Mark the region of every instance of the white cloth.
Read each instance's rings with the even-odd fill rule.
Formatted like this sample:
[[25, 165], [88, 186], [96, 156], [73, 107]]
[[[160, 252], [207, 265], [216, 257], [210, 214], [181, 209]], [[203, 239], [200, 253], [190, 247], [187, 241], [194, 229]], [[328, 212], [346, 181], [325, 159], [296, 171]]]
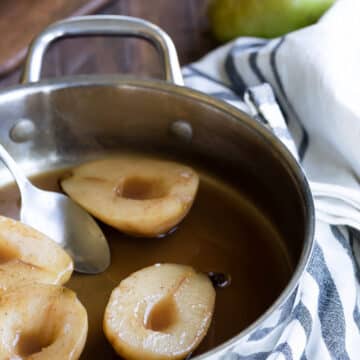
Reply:
[[[339, 0], [316, 24], [271, 41], [253, 38], [240, 38], [214, 51], [198, 62], [188, 66], [183, 71], [186, 85], [220, 98], [245, 111], [249, 110], [243, 101], [243, 94], [248, 87], [267, 82], [272, 85], [285, 116], [288, 126], [297, 146], [300, 160], [310, 180], [341, 185], [359, 192], [360, 166], [360, 152], [357, 147], [360, 140], [360, 41], [356, 38], [360, 31], [360, 0]], [[309, 265], [300, 282], [297, 296], [293, 296], [282, 310], [279, 320], [272, 328], [260, 329], [248, 340], [248, 346], [234, 346], [231, 351], [220, 357], [227, 360], [256, 359], [345, 359], [360, 359], [360, 316], [359, 285], [360, 273], [355, 254], [360, 254], [359, 233], [349, 227], [333, 225], [317, 220], [315, 246]], [[332, 205], [326, 201], [320, 204], [325, 207]]]

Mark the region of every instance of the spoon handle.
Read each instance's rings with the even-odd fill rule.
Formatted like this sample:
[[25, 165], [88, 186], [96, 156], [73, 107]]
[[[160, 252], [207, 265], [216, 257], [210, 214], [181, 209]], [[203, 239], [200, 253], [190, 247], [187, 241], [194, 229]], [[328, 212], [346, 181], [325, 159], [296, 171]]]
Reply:
[[22, 196], [25, 192], [25, 187], [30, 183], [29, 181], [23, 173], [22, 171], [15, 161], [3, 146], [0, 143], [0, 159], [6, 166], [10, 171], [15, 179], [16, 182]]

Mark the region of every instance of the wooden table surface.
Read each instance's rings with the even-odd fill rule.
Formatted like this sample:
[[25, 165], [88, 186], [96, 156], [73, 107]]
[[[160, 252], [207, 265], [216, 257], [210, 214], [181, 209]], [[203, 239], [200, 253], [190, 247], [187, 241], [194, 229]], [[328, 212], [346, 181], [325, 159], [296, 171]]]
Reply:
[[[121, 73], [147, 75], [154, 77], [162, 77], [162, 72], [157, 54], [150, 44], [142, 40], [135, 39], [93, 37], [95, 38], [75, 38], [62, 40], [51, 46], [45, 57], [42, 77], [49, 77], [74, 74], [109, 73]], [[114, 0], [97, 13], [108, 14], [118, 14], [134, 16], [146, 19], [162, 27], [172, 38], [178, 51], [181, 64], [185, 64], [196, 60], [213, 48], [218, 45], [212, 37], [210, 33], [206, 15], [207, 6], [210, 0]], [[5, 87], [18, 83], [21, 71], [20, 69], [3, 78], [0, 78], [0, 87]]]

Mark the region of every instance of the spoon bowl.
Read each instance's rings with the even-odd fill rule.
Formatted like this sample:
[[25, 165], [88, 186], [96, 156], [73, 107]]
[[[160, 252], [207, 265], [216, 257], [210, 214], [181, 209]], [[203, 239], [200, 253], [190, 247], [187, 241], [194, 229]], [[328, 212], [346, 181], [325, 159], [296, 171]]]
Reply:
[[102, 231], [96, 222], [87, 212], [68, 197], [60, 193], [42, 190], [34, 186], [25, 176], [16, 163], [2, 145], [0, 145], [0, 158], [12, 173], [19, 188], [21, 196], [21, 203], [20, 220], [24, 223], [47, 235], [67, 251], [74, 261], [74, 269], [79, 272], [89, 274], [95, 274], [100, 273], [106, 270], [110, 263], [110, 250], [106, 239]]

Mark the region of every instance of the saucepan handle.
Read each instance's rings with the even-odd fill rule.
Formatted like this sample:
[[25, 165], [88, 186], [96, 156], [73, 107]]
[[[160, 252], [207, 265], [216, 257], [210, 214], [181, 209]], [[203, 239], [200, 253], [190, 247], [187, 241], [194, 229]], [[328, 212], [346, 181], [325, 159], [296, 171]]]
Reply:
[[161, 57], [164, 68], [166, 81], [179, 85], [184, 85], [183, 80], [176, 50], [171, 38], [162, 30], [157, 26], [147, 21], [133, 17], [112, 15], [93, 15], [91, 16], [76, 17], [57, 22], [48, 27], [34, 39], [29, 49], [21, 81], [23, 83], [32, 83], [40, 80], [42, 64], [45, 52], [51, 43], [61, 38], [71, 37], [103, 35], [106, 36], [128, 36], [142, 38], [151, 42], [157, 49]]

